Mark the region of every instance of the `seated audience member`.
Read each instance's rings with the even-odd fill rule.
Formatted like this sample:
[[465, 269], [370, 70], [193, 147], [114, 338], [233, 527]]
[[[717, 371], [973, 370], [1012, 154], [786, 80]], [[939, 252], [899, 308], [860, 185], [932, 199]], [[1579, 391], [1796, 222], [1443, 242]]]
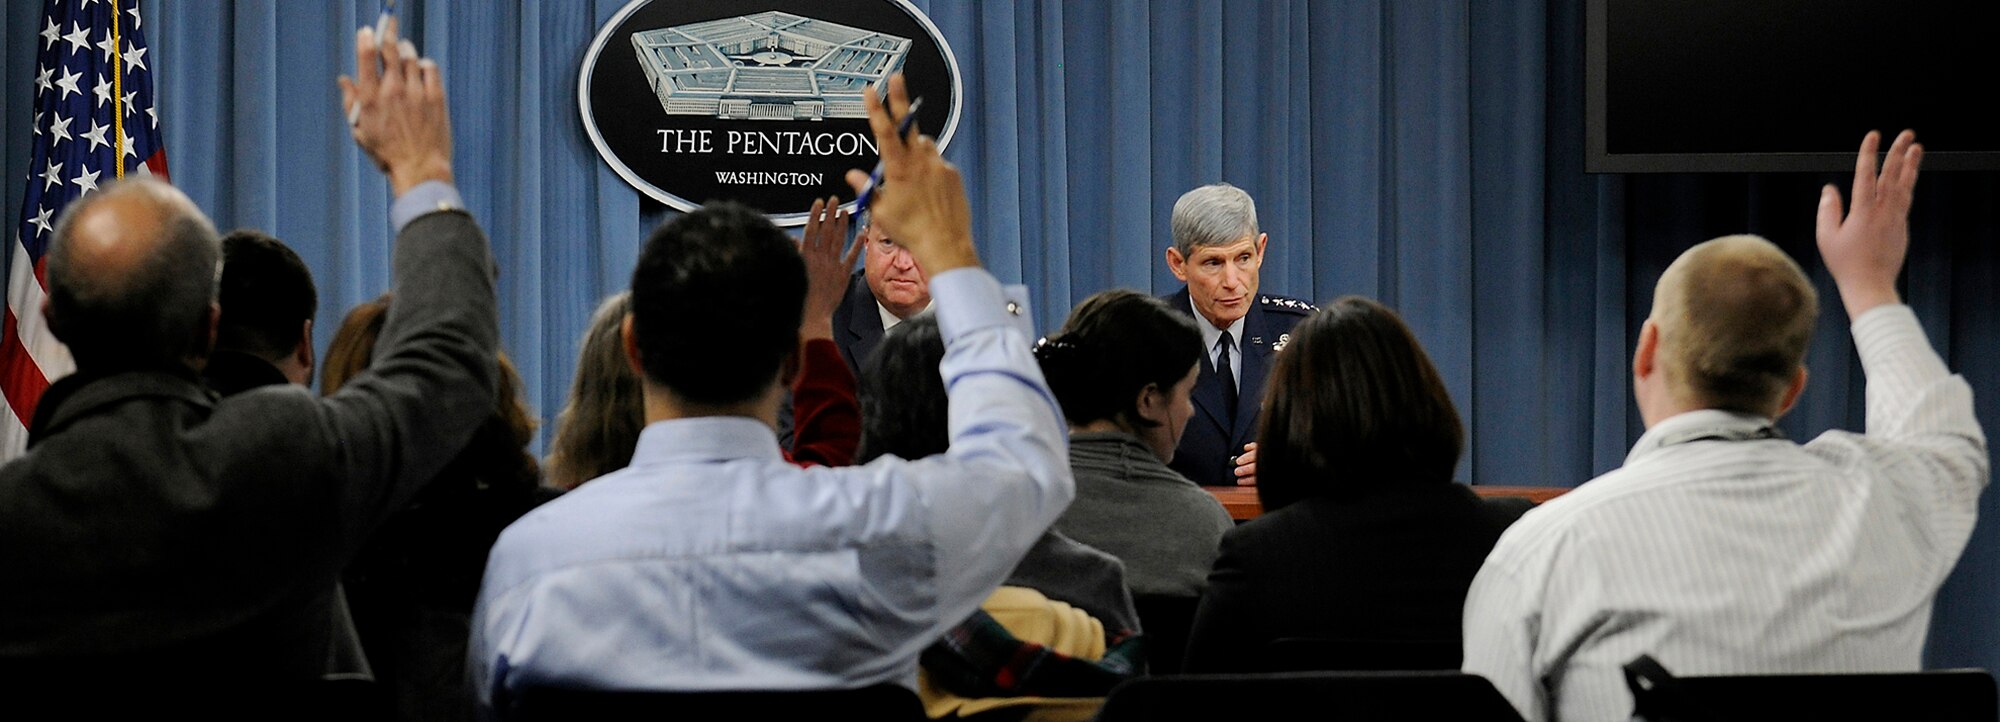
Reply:
[[[505, 710], [523, 689], [553, 685], [586, 689], [696, 691], [844, 689], [913, 681], [919, 652], [974, 610], [997, 587], [1074, 495], [1057, 409], [997, 282], [978, 266], [963, 186], [930, 137], [896, 138], [890, 112], [870, 93], [865, 100], [882, 152], [885, 180], [875, 198], [874, 217], [930, 270], [946, 352], [942, 366], [950, 399], [949, 450], [918, 461], [883, 457], [864, 467], [800, 468], [781, 458], [772, 425], [797, 359], [808, 271], [792, 241], [762, 215], [734, 203], [711, 204], [664, 224], [649, 238], [633, 274], [631, 310], [623, 331], [628, 358], [641, 372], [648, 422], [628, 468], [592, 481], [530, 513], [504, 532], [492, 552], [476, 615], [471, 660], [480, 700]], [[732, 308], [735, 335], [729, 344], [703, 343], [713, 330], [689, 319], [712, 307]], [[893, 76], [887, 105], [900, 117], [910, 106], [901, 76]]]
[[1084, 611], [1027, 587], [1003, 586], [990, 595], [974, 615], [945, 633], [942, 640], [923, 651], [918, 691], [927, 715], [934, 719], [960, 718], [1020, 720], [1024, 722], [1080, 722], [1093, 719], [1114, 687], [1140, 674], [1141, 639], [1134, 633], [1108, 634], [1104, 624]]
[[1134, 594], [1195, 598], [1202, 592], [1222, 535], [1234, 525], [1227, 512], [1213, 496], [1167, 466], [1194, 409], [1189, 398], [1201, 349], [1195, 323], [1154, 298], [1123, 289], [1097, 293], [1077, 306], [1059, 331], [1036, 348], [1041, 365], [1070, 425], [1070, 465], [1076, 480], [1077, 498], [1055, 524], [1056, 530], [1082, 543], [1112, 554], [1124, 562], [1127, 582]]
[[[317, 309], [316, 287], [309, 269], [294, 251], [273, 236], [251, 230], [237, 230], [221, 237], [222, 265], [217, 300], [219, 312], [215, 345], [201, 374], [209, 388], [225, 397], [264, 387], [308, 387], [315, 364], [312, 330]], [[334, 651], [327, 667], [328, 680], [366, 680], [372, 677], [343, 591], [336, 591], [331, 617]]]
[[250, 230], [236, 230], [221, 238], [223, 264], [217, 301], [220, 309], [215, 346], [202, 372], [205, 383], [224, 397], [254, 388], [288, 383], [309, 386], [315, 360], [312, 331], [318, 301], [312, 274], [295, 252], [273, 236]]
[[1839, 291], [1867, 382], [1866, 434], [1832, 430], [1803, 445], [1786, 439], [1775, 425], [1805, 387], [1804, 359], [1817, 312], [1816, 291], [1796, 263], [1770, 242], [1750, 235], [1719, 238], [1688, 249], [1662, 274], [1632, 364], [1637, 404], [1647, 427], [1622, 466], [1529, 513], [1503, 535], [1470, 589], [1464, 616], [1465, 670], [1486, 677], [1530, 720], [1623, 720], [1634, 710], [1620, 667], [1643, 653], [1684, 675], [1904, 672], [1919, 670], [1934, 597], [1967, 543], [1989, 465], [1967, 383], [1948, 369], [1895, 289], [1908, 245], [1908, 215], [1922, 151], [1907, 130], [1894, 141], [1877, 176], [1878, 133], [1862, 141], [1846, 219], [1838, 190], [1828, 185], [1818, 202], [1818, 250]]
[[1314, 309], [1308, 302], [1259, 292], [1259, 276], [1269, 236], [1260, 231], [1254, 201], [1246, 191], [1223, 182], [1189, 190], [1176, 201], [1171, 213], [1172, 245], [1164, 253], [1171, 272], [1186, 285], [1179, 292], [1161, 297], [1171, 309], [1195, 320], [1204, 352], [1191, 398], [1199, 413], [1190, 420], [1169, 465], [1198, 484], [1212, 486], [1254, 485], [1259, 403], [1270, 363], [1292, 326]]
[[1501, 532], [1532, 505], [1524, 499], [1481, 500], [1469, 487], [1452, 482], [1463, 447], [1462, 423], [1432, 362], [1397, 314], [1373, 301], [1353, 295], [1336, 300], [1297, 325], [1286, 348], [1279, 353], [1263, 401], [1258, 490], [1265, 514], [1226, 533], [1191, 635], [1186, 667], [1189, 672], [1267, 672], [1269, 643], [1286, 638], [1435, 644], [1454, 651], [1446, 663], [1455, 668], [1462, 606], [1468, 585]]
[[[469, 719], [472, 710], [464, 685], [469, 618], [490, 548], [500, 531], [536, 504], [539, 467], [526, 449], [536, 428], [533, 416], [520, 397], [521, 379], [505, 352], [498, 353], [498, 393], [493, 407], [469, 443], [407, 506], [377, 527], [343, 574], [345, 593], [372, 672], [402, 721]], [[330, 341], [321, 380], [321, 392], [331, 397], [368, 370], [392, 304], [389, 295], [352, 308]]]
[[[864, 464], [886, 455], [915, 460], [944, 452], [949, 445], [947, 395], [938, 367], [946, 352], [937, 318], [920, 314], [891, 330], [869, 360], [862, 378], [864, 431], [857, 461]], [[1114, 556], [1077, 542], [1052, 529], [1043, 533], [1004, 582], [1008, 586], [1032, 588], [1057, 601], [1069, 603], [1101, 621], [1113, 635], [1138, 630], [1138, 621], [1125, 580], [1123, 564]]]
[[547, 484], [560, 490], [574, 489], [578, 484], [626, 467], [645, 423], [639, 376], [626, 361], [620, 329], [629, 310], [629, 293], [622, 291], [605, 298], [593, 314], [580, 345], [575, 374], [565, 407], [557, 414], [549, 455], [545, 461]]
[[[799, 331], [803, 339], [799, 369], [791, 397], [802, 423], [789, 430], [794, 436], [785, 457], [801, 465], [843, 466], [851, 463], [861, 434], [855, 379], [841, 359], [833, 340], [832, 317], [856, 249], [840, 253], [846, 237], [846, 215], [835, 202], [815, 201], [801, 244], [808, 271], [808, 298]], [[639, 376], [626, 359], [620, 329], [630, 309], [630, 292], [621, 292], [606, 299], [595, 312], [581, 346], [577, 370], [567, 405], [558, 416], [548, 466], [551, 486], [565, 490], [628, 465], [645, 421]]]
[[[0, 664], [17, 705], [26, 694], [57, 695], [82, 683], [98, 694], [63, 697], [69, 710], [143, 699], [149, 713], [178, 705], [252, 704], [261, 694], [296, 702], [282, 691], [323, 674], [334, 642], [329, 617], [338, 576], [376, 524], [404, 505], [470, 438], [492, 404], [496, 319], [492, 263], [484, 236], [459, 205], [452, 181], [450, 129], [438, 69], [397, 43], [378, 44], [371, 29], [357, 35], [358, 80], [341, 82], [343, 105], [353, 113], [352, 135], [386, 175], [397, 198], [390, 214], [398, 231], [391, 279], [402, 304], [385, 322], [375, 367], [329, 398], [294, 392], [250, 392], [216, 400], [198, 380], [214, 342], [219, 241], [208, 219], [179, 191], [159, 181], [129, 178], [70, 205], [57, 229], [47, 262], [49, 327], [72, 349], [79, 371], [51, 385], [37, 409], [28, 454], [0, 468], [0, 608]], [[173, 699], [141, 694], [149, 686], [174, 692]]]
[[[925, 671], [941, 666], [949, 670], [944, 682], [976, 678], [986, 684], [957, 686], [956, 694], [929, 673], [919, 689], [934, 717], [988, 710], [1011, 705], [1000, 697], [1017, 697], [1021, 694], [1000, 694], [990, 680], [1001, 678], [1006, 666], [1022, 659], [1048, 660], [1037, 656], [985, 654], [996, 632], [1017, 631], [1025, 637], [1005, 636], [1006, 649], [1018, 653], [1020, 641], [1040, 644], [1071, 659], [1096, 660], [1138, 631], [1138, 617], [1124, 579], [1123, 565], [1113, 556], [1076, 542], [1051, 529], [1043, 534], [983, 608], [923, 654]], [[938, 368], [946, 349], [936, 317], [921, 313], [891, 329], [866, 363], [862, 379], [864, 428], [858, 462], [865, 463], [886, 455], [915, 459], [945, 452], [949, 444], [946, 390]], [[1039, 668], [1061, 679], [1108, 680], [1112, 685], [1123, 678], [1096, 666], [1054, 664]], [[1087, 718], [1096, 708], [1038, 701], [1032, 704], [1081, 711]], [[1104, 696], [1109, 685], [1090, 694], [1068, 694], [1063, 697]], [[1079, 632], [1086, 625], [1095, 625], [1094, 636]], [[1093, 636], [1088, 642], [1056, 644]]]

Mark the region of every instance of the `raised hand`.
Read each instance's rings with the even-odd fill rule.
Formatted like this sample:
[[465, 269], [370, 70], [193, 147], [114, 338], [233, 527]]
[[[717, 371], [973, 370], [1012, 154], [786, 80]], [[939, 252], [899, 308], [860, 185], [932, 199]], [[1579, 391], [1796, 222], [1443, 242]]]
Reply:
[[1852, 206], [1843, 219], [1842, 198], [1832, 183], [1822, 190], [1817, 219], [1817, 245], [1851, 319], [1877, 306], [1900, 302], [1894, 285], [1905, 260], [1908, 243], [1908, 218], [1922, 153], [1913, 131], [1905, 130], [1894, 139], [1878, 175], [1875, 161], [1881, 134], [1872, 131], [1865, 136], [1858, 154], [1851, 193]]
[[[957, 168], [942, 159], [934, 140], [913, 128], [907, 137], [896, 136], [896, 121], [909, 112], [909, 99], [901, 73], [890, 77], [887, 107], [872, 93], [863, 93], [871, 127], [877, 139], [883, 165], [882, 186], [874, 191], [870, 210], [872, 224], [880, 224], [886, 234], [911, 251], [920, 267], [933, 276], [955, 268], [979, 265], [971, 234], [969, 206]], [[852, 169], [846, 177], [858, 194], [867, 186], [869, 173]]]
[[803, 339], [832, 338], [832, 315], [842, 301], [849, 284], [850, 273], [863, 245], [857, 241], [841, 251], [848, 238], [849, 217], [836, 198], [815, 201], [809, 212], [801, 241], [801, 249], [807, 272], [808, 288], [800, 330]]
[[362, 28], [356, 35], [357, 77], [340, 77], [338, 82], [354, 139], [389, 178], [394, 193], [398, 195], [427, 180], [452, 181], [450, 124], [439, 69], [433, 61], [419, 57], [410, 41], [396, 39], [396, 21], [391, 17], [380, 40], [372, 28]]

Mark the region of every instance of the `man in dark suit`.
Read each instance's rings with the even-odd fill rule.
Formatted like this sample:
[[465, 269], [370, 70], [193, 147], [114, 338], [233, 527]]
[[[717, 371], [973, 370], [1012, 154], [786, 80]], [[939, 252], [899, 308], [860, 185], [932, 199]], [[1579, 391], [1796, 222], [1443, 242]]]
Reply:
[[931, 303], [926, 274], [906, 248], [897, 244], [877, 227], [870, 223], [864, 213], [858, 235], [864, 247], [863, 269], [854, 274], [845, 298], [834, 314], [835, 341], [857, 379], [867, 357], [880, 342], [887, 329], [907, 318], [928, 309]]
[[1199, 412], [1190, 420], [1170, 466], [1198, 484], [1213, 486], [1254, 485], [1254, 442], [1264, 381], [1274, 354], [1288, 342], [1290, 328], [1317, 308], [1297, 299], [1259, 293], [1259, 273], [1268, 237], [1259, 231], [1253, 199], [1242, 190], [1224, 182], [1190, 190], [1175, 203], [1171, 221], [1174, 244], [1165, 251], [1170, 270], [1187, 285], [1177, 293], [1162, 297], [1173, 309], [1195, 316], [1206, 346], [1191, 396]]
[[202, 373], [205, 381], [217, 393], [228, 396], [262, 386], [288, 383], [309, 386], [315, 363], [312, 331], [318, 300], [312, 274], [297, 254], [275, 237], [253, 230], [235, 230], [221, 239], [223, 261], [218, 300], [220, 311], [215, 346]]
[[[35, 414], [27, 453], [0, 471], [0, 647], [0, 668], [11, 688], [54, 698], [65, 685], [118, 690], [120, 694], [64, 698], [71, 705], [230, 706], [264, 700], [300, 704], [299, 687], [319, 679], [333, 648], [334, 579], [377, 523], [411, 498], [464, 444], [493, 405], [497, 320], [492, 259], [482, 232], [459, 207], [452, 181], [450, 131], [437, 67], [366, 29], [357, 38], [359, 80], [341, 84], [357, 141], [387, 175], [397, 199], [391, 215], [399, 231], [392, 267], [397, 304], [385, 323], [372, 369], [324, 400], [288, 383], [217, 399], [198, 379], [216, 337], [219, 243], [212, 225], [183, 193], [156, 180], [126, 180], [73, 204], [57, 229], [47, 265], [49, 326], [71, 349], [79, 371], [49, 387]], [[165, 690], [181, 697], [165, 699], [133, 689]]]

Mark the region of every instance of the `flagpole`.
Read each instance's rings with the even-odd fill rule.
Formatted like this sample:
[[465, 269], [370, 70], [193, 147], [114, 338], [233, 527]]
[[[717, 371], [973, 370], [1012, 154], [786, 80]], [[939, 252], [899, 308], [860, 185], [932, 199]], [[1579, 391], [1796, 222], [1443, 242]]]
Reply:
[[123, 130], [122, 56], [120, 48], [119, 15], [118, 0], [108, 0], [111, 11], [110, 34], [112, 45], [110, 54], [111, 58], [114, 96], [111, 102], [115, 137], [114, 144], [114, 162], [115, 178], [122, 179], [125, 174], [123, 159], [125, 152], [124, 144], [126, 136]]

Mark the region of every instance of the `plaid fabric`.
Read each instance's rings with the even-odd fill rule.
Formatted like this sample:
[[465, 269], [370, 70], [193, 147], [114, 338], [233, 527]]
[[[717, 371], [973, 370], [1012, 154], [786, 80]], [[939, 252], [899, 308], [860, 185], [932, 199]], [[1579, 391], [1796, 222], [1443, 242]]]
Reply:
[[952, 693], [969, 698], [1037, 696], [1042, 697], [1103, 697], [1121, 681], [1135, 677], [1143, 656], [1143, 635], [1124, 630], [1110, 640], [1103, 658], [1095, 661], [1080, 659], [1054, 651], [1041, 644], [1020, 640], [982, 609], [944, 634], [941, 640], [925, 650], [919, 657], [933, 684]]

